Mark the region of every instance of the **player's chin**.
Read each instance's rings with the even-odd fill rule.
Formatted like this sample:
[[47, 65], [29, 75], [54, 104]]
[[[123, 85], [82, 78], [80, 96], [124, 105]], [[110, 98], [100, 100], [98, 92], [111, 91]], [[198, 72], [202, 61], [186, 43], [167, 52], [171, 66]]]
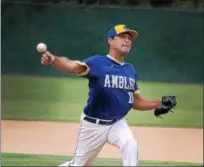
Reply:
[[131, 49], [123, 49], [120, 51], [124, 54], [128, 54], [130, 50]]

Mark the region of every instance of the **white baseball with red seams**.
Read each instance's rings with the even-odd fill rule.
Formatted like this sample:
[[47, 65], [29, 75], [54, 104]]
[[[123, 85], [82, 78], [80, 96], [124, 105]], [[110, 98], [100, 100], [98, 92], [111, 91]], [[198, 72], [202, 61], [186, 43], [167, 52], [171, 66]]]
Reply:
[[46, 44], [42, 43], [39, 43], [36, 47], [36, 48], [39, 53], [43, 53], [43, 52], [47, 51], [47, 47]]

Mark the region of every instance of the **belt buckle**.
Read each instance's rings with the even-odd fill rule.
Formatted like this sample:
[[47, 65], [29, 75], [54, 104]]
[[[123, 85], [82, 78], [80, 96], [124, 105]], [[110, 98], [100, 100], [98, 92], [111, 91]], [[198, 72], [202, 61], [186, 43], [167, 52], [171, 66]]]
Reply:
[[101, 119], [96, 119], [96, 124], [99, 124], [100, 120]]
[[112, 121], [107, 121], [106, 125], [112, 125], [114, 122], [114, 120], [110, 120]]
[[111, 121], [100, 120], [100, 118], [98, 123], [102, 125], [110, 125], [110, 123]]
[[112, 121], [108, 122], [110, 121], [105, 121], [105, 125], [110, 125], [108, 124]]

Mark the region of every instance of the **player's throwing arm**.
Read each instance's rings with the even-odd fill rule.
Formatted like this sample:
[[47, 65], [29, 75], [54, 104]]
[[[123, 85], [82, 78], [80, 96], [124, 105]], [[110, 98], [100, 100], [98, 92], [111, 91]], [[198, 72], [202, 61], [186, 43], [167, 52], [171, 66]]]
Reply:
[[80, 63], [76, 61], [71, 60], [65, 57], [58, 57], [52, 54], [48, 51], [47, 52], [47, 48], [46, 44], [42, 43], [39, 43], [36, 48], [38, 52], [42, 54], [41, 60], [41, 64], [45, 65], [49, 65], [50, 64], [54, 66], [56, 68], [64, 72], [76, 74], [76, 75], [84, 72], [88, 70], [86, 66], [82, 63]]

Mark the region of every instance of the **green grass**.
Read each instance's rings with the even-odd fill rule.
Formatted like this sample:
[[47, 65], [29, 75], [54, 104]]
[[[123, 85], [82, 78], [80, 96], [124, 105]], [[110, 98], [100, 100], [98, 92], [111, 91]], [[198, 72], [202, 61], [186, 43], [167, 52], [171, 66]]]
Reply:
[[[71, 157], [63, 156], [43, 155], [22, 154], [8, 153], [2, 153], [1, 158], [2, 156], [2, 166], [57, 166], [62, 163], [71, 159]], [[201, 166], [202, 164], [195, 163], [179, 162], [172, 162], [144, 161], [139, 161], [139, 165], [142, 166]], [[98, 158], [93, 162], [93, 166], [122, 166], [122, 160], [116, 159], [112, 159]]]
[[[40, 120], [63, 121], [79, 121], [79, 118], [87, 99], [88, 91], [88, 82], [86, 79], [76, 78], [61, 78], [14, 76], [2, 76], [1, 80], [2, 86], [2, 119], [25, 120]], [[145, 126], [160, 126], [183, 127], [190, 127], [203, 128], [203, 85], [191, 84], [162, 83], [150, 82], [144, 82], [140, 81], [139, 84], [142, 95], [148, 99], [152, 99], [160, 97], [163, 95], [177, 95], [178, 103], [174, 113], [166, 114], [163, 119], [157, 118], [153, 115], [153, 112], [140, 112], [131, 110], [127, 116], [128, 123], [132, 125]]]

